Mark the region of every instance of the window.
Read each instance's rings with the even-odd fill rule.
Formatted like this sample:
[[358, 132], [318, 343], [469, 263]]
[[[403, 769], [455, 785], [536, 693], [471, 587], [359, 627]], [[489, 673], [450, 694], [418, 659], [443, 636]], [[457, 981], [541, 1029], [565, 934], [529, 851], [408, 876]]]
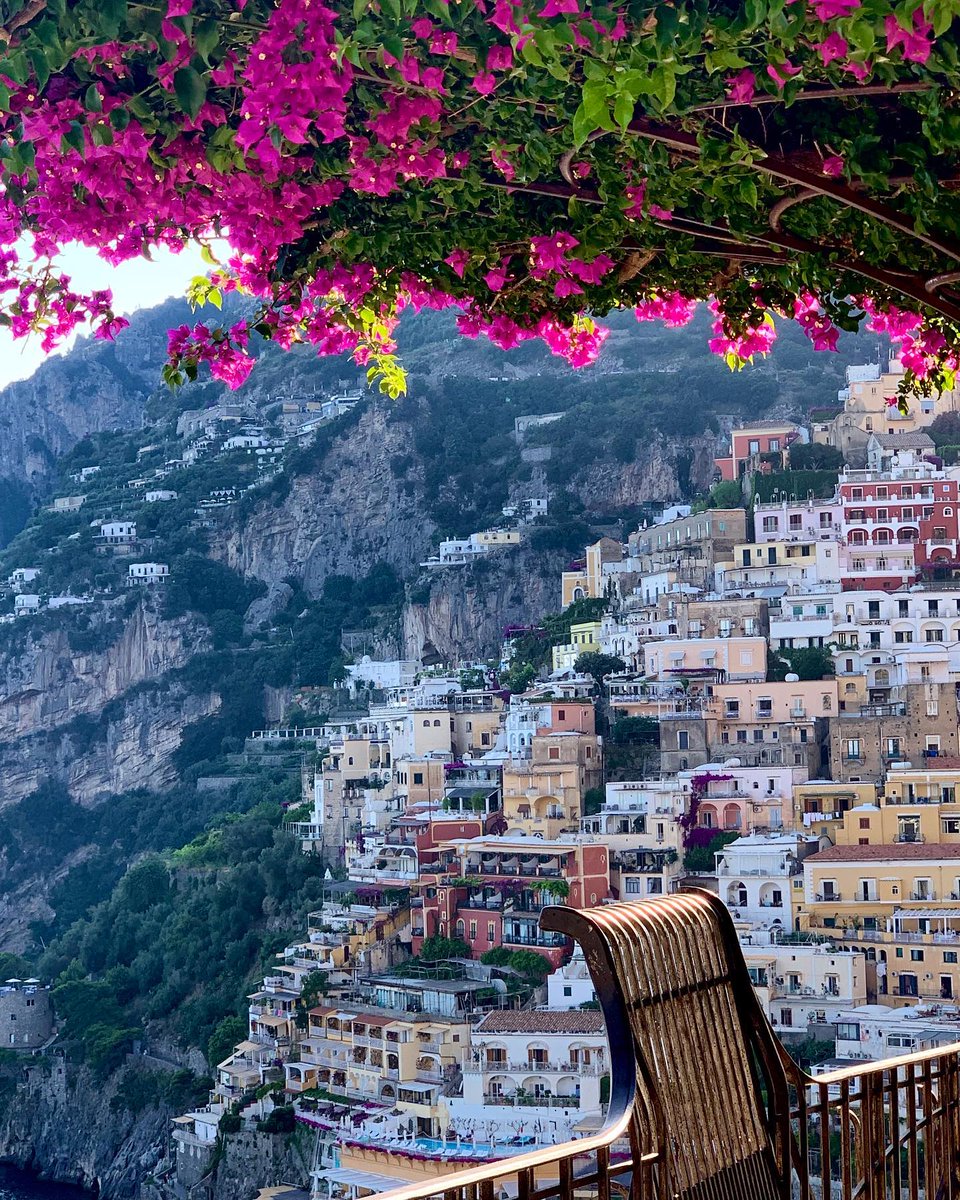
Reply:
[[793, 1014], [792, 1009], [786, 1008], [780, 1010], [780, 1024], [784, 1027], [792, 1027], [793, 1023]]
[[859, 818], [859, 828], [863, 830], [869, 830], [871, 822], [870, 823], [870, 818]]
[[905, 631], [896, 631], [894, 635], [895, 644], [913, 643], [913, 630], [907, 630]]
[[756, 454], [760, 452], [760, 441], [752, 438], [749, 442], [749, 454]]
[[496, 943], [496, 927], [494, 922], [488, 922], [487, 933], [487, 939], [489, 943]]
[[848, 739], [846, 743], [846, 759], [859, 759], [861, 755], [861, 745], [859, 739]]
[[939, 601], [936, 599], [931, 599], [927, 601], [927, 614], [930, 616], [935, 616], [939, 615]]
[[843, 1040], [859, 1042], [861, 1036], [859, 1023], [853, 1022], [839, 1022], [836, 1027], [837, 1032], [836, 1035], [838, 1040]]
[[559, 760], [560, 756], [560, 748], [552, 746], [548, 748], [548, 758], [551, 760]]
[[476, 920], [471, 920], [469, 924], [469, 935], [471, 942], [477, 941], [478, 925]]
[[[688, 732], [684, 730], [679, 730], [677, 736], [677, 744], [679, 750], [685, 750], [689, 748], [689, 736]], [[557, 749], [556, 756], [559, 757], [559, 749]], [[553, 756], [553, 751], [551, 751], [551, 756]]]
[[921, 949], [911, 948], [910, 955], [911, 961], [916, 962], [924, 962], [924, 951]]
[[423, 772], [413, 772], [413, 781], [414, 785], [423, 785]]
[[789, 528], [792, 530], [798, 530], [802, 529], [802, 514], [791, 514], [789, 518]]
[[769, 438], [769, 452], [775, 452], [780, 450], [780, 438]]
[[909, 600], [900, 599], [898, 602], [898, 617], [905, 618], [909, 616]]
[[564, 985], [562, 994], [566, 998], [572, 997], [572, 985]]
[[558, 709], [557, 715], [559, 721], [564, 721], [566, 716], [565, 709]]
[[764, 532], [773, 532], [777, 530], [778, 526], [778, 519], [774, 516], [767, 516], [763, 518], [762, 527]]
[[956, 951], [943, 951], [943, 960], [944, 964], [957, 964], [958, 960], [958, 956]]
[[925, 639], [927, 643], [942, 643], [944, 640], [944, 630], [941, 628], [928, 628], [925, 632]]

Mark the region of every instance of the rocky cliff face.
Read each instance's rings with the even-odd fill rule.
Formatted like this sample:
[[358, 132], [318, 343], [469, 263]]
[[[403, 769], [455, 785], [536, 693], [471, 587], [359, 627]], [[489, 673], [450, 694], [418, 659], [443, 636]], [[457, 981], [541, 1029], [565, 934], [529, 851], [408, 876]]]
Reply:
[[194, 654], [207, 648], [205, 625], [190, 618], [165, 621], [151, 599], [145, 598], [126, 616], [119, 619], [120, 629], [110, 638], [115, 618], [109, 609], [99, 615], [94, 631], [104, 630], [108, 640], [101, 651], [72, 650], [68, 627], [47, 621], [43, 626], [25, 625], [14, 628], [19, 636], [0, 658], [0, 743], [56, 729], [83, 714], [100, 714], [105, 706], [139, 684], [159, 679], [166, 672], [185, 665]]
[[158, 791], [176, 782], [176, 772], [171, 761], [186, 726], [217, 711], [221, 699], [215, 691], [193, 694], [178, 686], [165, 689], [130, 695], [112, 707], [113, 716], [100, 719], [94, 727], [58, 729], [0, 744], [0, 773], [4, 781], [0, 802], [0, 809], [21, 800], [50, 779], [63, 783], [76, 803], [95, 806], [106, 796], [140, 788]]
[[371, 401], [355, 427], [342, 435], [311, 473], [296, 476], [281, 504], [267, 497], [241, 526], [227, 533], [223, 543], [211, 552], [232, 567], [278, 588], [289, 575], [300, 577], [309, 596], [319, 595], [326, 577], [333, 574], [363, 575], [378, 559], [389, 563], [404, 575], [429, 552], [434, 527], [420, 502], [416, 476], [396, 477], [390, 459], [410, 453], [410, 430], [403, 422], [389, 420], [386, 403]]
[[483, 560], [469, 566], [445, 568], [434, 572], [429, 579], [429, 597], [423, 603], [410, 603], [404, 608], [402, 633], [404, 657], [418, 658], [429, 643], [445, 659], [455, 662], [488, 657], [499, 652], [504, 626], [511, 624], [529, 624], [560, 607], [559, 575], [566, 560], [563, 554], [537, 553], [526, 546], [515, 550], [496, 551]]
[[[50, 1179], [74, 1183], [98, 1192], [102, 1200], [130, 1200], [140, 1196], [168, 1200], [176, 1196], [168, 1177], [170, 1118], [175, 1115], [167, 1105], [154, 1104], [134, 1116], [116, 1098], [122, 1071], [100, 1080], [85, 1068], [75, 1068], [57, 1055], [26, 1065], [20, 1082], [0, 1118], [0, 1158]], [[307, 1186], [312, 1140], [302, 1128], [287, 1136], [247, 1132], [225, 1137], [203, 1192], [211, 1200], [252, 1200], [260, 1187], [284, 1181]]]
[[49, 1178], [97, 1190], [107, 1200], [137, 1196], [141, 1179], [154, 1167], [163, 1152], [169, 1137], [170, 1110], [152, 1105], [136, 1117], [111, 1102], [117, 1093], [117, 1076], [104, 1081], [96, 1078], [85, 1068], [77, 1069], [56, 1055], [24, 1069], [23, 1078], [0, 1121], [0, 1158]]

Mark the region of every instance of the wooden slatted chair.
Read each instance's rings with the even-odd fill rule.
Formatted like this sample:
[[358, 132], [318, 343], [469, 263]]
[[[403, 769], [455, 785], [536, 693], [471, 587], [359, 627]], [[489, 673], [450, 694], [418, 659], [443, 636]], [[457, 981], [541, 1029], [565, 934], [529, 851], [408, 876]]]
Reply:
[[611, 1098], [605, 1126], [598, 1134], [387, 1192], [379, 1200], [417, 1200], [442, 1193], [446, 1200], [570, 1200], [591, 1196], [609, 1200], [611, 1188], [638, 1200], [960, 1200], [960, 1045], [813, 1077], [800, 1070], [783, 1050], [767, 1020], [752, 985], [730, 915], [717, 896], [698, 890], [673, 896], [582, 911], [552, 906], [541, 914], [541, 928], [573, 936], [583, 948], [606, 1020], [612, 1066]]

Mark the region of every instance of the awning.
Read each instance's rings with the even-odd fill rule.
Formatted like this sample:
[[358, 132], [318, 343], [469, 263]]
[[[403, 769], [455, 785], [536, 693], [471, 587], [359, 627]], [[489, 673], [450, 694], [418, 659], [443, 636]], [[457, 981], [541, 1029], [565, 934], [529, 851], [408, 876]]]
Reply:
[[319, 1172], [315, 1175], [315, 1179], [322, 1179], [342, 1185], [359, 1187], [372, 1192], [384, 1192], [395, 1188], [410, 1180], [400, 1177], [388, 1176], [346, 1168], [335, 1168]]
[[245, 1053], [258, 1050], [263, 1048], [259, 1043], [247, 1040], [242, 1042], [235, 1047], [235, 1053]]
[[183, 1116], [179, 1116], [172, 1119], [174, 1124], [183, 1125], [192, 1125], [194, 1121], [194, 1117], [184, 1115]]
[[270, 1027], [277, 1027], [288, 1024], [290, 1017], [286, 1016], [282, 1017], [278, 1016], [258, 1015], [253, 1018], [260, 1024]]
[[925, 919], [955, 919], [960, 917], [960, 909], [930, 908], [896, 908], [893, 913], [894, 919], [910, 919], [914, 918]]

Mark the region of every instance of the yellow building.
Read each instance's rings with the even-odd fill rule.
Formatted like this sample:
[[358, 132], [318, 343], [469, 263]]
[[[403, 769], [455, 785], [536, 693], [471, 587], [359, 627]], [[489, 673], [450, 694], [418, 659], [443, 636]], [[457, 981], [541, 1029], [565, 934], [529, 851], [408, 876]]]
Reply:
[[843, 840], [837, 835], [843, 826], [845, 813], [851, 809], [866, 805], [877, 805], [877, 786], [871, 782], [843, 783], [830, 780], [816, 780], [795, 785], [793, 789], [793, 828], [828, 838], [833, 842]]
[[569, 670], [574, 668], [576, 660], [584, 653], [600, 652], [601, 621], [589, 621], [571, 625], [570, 643], [553, 646], [552, 659], [553, 670]]
[[427, 1016], [407, 1018], [385, 1009], [318, 1006], [309, 1011], [307, 1032], [300, 1042], [300, 1058], [285, 1065], [287, 1091], [296, 1094], [318, 1087], [350, 1099], [386, 1103], [400, 1109], [415, 1120], [418, 1132], [425, 1136], [438, 1136], [437, 1102], [445, 1084], [449, 1083], [462, 1066], [470, 1041], [470, 1021]]
[[562, 573], [561, 583], [562, 591], [561, 607], [565, 608], [576, 600], [587, 598], [602, 598], [605, 593], [605, 580], [602, 567], [607, 563], [619, 563], [623, 557], [623, 545], [615, 539], [604, 537], [586, 549], [584, 558], [574, 569]]
[[[960, 996], [960, 838], [952, 842], [907, 840], [898, 842], [833, 846], [804, 860], [804, 901], [798, 910], [798, 927], [828, 936], [842, 946], [859, 949], [876, 964], [878, 1000], [895, 1006], [917, 1000], [952, 1000]], [[846, 816], [847, 822], [875, 822], [883, 808], [852, 809]], [[863, 834], [869, 838], [872, 828], [864, 827]]]
[[520, 833], [552, 840], [564, 833], [578, 833], [584, 792], [600, 784], [602, 776], [599, 739], [594, 734], [562, 732], [534, 736], [531, 758], [508, 760], [503, 767], [503, 812], [510, 833]]
[[477, 545], [492, 548], [519, 545], [521, 541], [521, 535], [519, 530], [489, 530], [476, 533], [472, 536]]

